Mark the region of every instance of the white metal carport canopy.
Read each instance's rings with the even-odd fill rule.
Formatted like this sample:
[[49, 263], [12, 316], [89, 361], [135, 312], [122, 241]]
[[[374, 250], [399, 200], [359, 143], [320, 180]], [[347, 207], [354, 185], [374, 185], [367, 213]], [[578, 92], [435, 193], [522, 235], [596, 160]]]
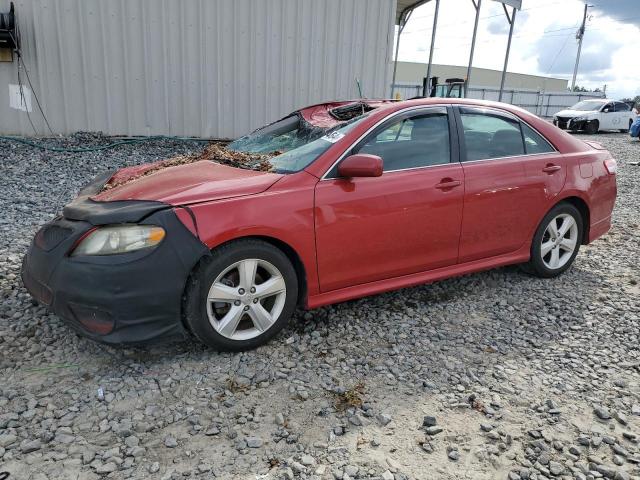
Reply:
[[[395, 24], [399, 26], [396, 44], [392, 82], [391, 97], [393, 97], [395, 85], [401, 34], [413, 11], [418, 7], [431, 1], [432, 0], [397, 0], [396, 7], [396, 11]], [[501, 102], [505, 80], [514, 25], [515, 23], [516, 11], [522, 9], [522, 0], [493, 0], [502, 4], [505, 13], [510, 26], [509, 34], [504, 66], [502, 74], [499, 99]], [[480, 11], [482, 0], [471, 0], [475, 10], [475, 20], [466, 79], [465, 80], [468, 84], [470, 78]], [[426, 80], [430, 82], [430, 77], [436, 33], [440, 0], [435, 0], [435, 10]], [[507, 5], [512, 7], [512, 15], [508, 14]]]

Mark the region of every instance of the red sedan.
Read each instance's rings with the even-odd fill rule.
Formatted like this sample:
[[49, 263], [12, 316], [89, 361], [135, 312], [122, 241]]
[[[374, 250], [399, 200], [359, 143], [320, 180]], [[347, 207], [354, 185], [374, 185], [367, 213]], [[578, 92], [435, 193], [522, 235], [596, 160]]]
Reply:
[[244, 161], [175, 160], [125, 169], [96, 178], [59, 216], [38, 232], [23, 262], [22, 278], [30, 293], [86, 336], [108, 343], [137, 343], [192, 335], [214, 348], [233, 350], [251, 348], [266, 342], [285, 326], [298, 304], [307, 309], [510, 264], [522, 264], [527, 272], [542, 277], [555, 277], [569, 268], [582, 246], [609, 231], [616, 194], [616, 161], [599, 144], [578, 140], [526, 111], [506, 104], [437, 98], [400, 102], [378, 101], [337, 102], [304, 108], [225, 147], [215, 147]]

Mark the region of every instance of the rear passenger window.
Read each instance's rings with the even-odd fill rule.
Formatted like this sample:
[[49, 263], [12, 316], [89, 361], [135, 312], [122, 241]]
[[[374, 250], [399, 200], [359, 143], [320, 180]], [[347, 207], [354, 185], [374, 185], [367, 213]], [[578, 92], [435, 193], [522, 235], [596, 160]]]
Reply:
[[375, 132], [359, 147], [358, 152], [380, 156], [383, 160], [384, 171], [392, 171], [450, 163], [450, 151], [448, 117], [446, 113], [434, 113], [432, 114], [424, 114], [402, 119]]
[[525, 149], [527, 154], [540, 154], [545, 153], [554, 152], [555, 150], [544, 138], [527, 125], [523, 123], [521, 124], [523, 135], [524, 135]]
[[630, 111], [630, 109], [631, 109], [629, 105], [623, 102], [615, 102], [614, 105], [615, 107], [615, 111], [619, 112]]
[[461, 117], [464, 131], [464, 138], [466, 150], [466, 160], [470, 161], [524, 155], [525, 151], [522, 134], [520, 127], [520, 122], [504, 117], [481, 113], [461, 113]]

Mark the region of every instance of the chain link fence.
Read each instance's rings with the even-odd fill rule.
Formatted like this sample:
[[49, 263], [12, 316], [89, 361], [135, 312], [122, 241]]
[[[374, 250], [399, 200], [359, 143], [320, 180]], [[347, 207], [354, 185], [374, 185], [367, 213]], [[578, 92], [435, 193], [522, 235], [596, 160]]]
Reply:
[[[605, 94], [601, 92], [548, 92], [520, 89], [505, 89], [503, 95], [503, 102], [523, 108], [541, 117], [551, 117], [558, 112], [586, 99], [605, 98]], [[498, 101], [499, 95], [499, 89], [487, 87], [472, 87], [467, 88], [467, 98]], [[393, 86], [393, 91], [399, 93], [403, 100], [422, 95], [422, 85], [398, 83]]]

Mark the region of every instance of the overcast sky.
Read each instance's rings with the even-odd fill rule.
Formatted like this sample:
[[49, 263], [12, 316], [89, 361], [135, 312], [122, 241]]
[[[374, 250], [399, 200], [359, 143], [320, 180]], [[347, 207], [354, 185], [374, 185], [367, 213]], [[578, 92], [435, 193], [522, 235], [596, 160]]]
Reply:
[[[640, 94], [640, 0], [592, 0], [584, 39], [577, 84], [591, 89], [607, 85], [607, 92], [611, 98], [632, 97]], [[517, 13], [508, 71], [571, 79], [577, 51], [576, 32], [582, 20], [584, 0], [523, 0], [523, 9]], [[434, 57], [434, 63], [460, 65], [467, 65], [468, 61], [475, 13], [471, 0], [441, 0]], [[473, 66], [502, 70], [508, 35], [508, 24], [501, 4], [491, 0], [483, 0]], [[400, 60], [428, 63], [428, 59], [435, 3], [433, 1], [416, 9], [403, 32], [399, 55]]]

